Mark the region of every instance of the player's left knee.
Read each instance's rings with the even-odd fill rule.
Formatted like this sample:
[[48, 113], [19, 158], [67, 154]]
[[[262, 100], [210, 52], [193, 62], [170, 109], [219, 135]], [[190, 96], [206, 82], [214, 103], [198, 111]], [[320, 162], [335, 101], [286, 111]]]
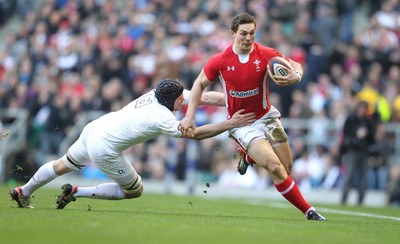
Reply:
[[72, 171], [79, 170], [78, 168], [74, 169], [68, 161], [67, 162], [67, 157], [65, 154], [64, 156], [54, 161], [53, 162], [53, 168], [56, 174], [60, 176], [61, 175], [68, 173]]
[[279, 161], [276, 161], [269, 163], [268, 167], [270, 168], [270, 174], [275, 178], [283, 180], [286, 179], [287, 175], [289, 175], [287, 171], [288, 171], [287, 167], [278, 160]]

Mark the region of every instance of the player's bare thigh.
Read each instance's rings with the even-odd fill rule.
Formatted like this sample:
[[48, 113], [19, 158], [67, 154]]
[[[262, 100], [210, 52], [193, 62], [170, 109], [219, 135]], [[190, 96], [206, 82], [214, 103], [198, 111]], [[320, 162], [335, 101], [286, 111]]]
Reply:
[[267, 170], [273, 178], [275, 184], [283, 182], [284, 178], [285, 180], [287, 176], [286, 170], [272, 147], [269, 142], [265, 139], [256, 139], [251, 141], [248, 148], [247, 152], [254, 161], [259, 165]]

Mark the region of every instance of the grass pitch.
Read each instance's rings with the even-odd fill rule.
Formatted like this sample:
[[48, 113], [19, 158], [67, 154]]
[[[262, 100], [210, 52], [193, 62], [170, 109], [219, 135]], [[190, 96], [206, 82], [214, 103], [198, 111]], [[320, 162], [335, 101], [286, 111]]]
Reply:
[[36, 191], [33, 201], [34, 209], [18, 209], [16, 203], [9, 200], [7, 187], [3, 185], [0, 189], [0, 243], [119, 243], [242, 243], [380, 243], [399, 243], [400, 235], [400, 208], [365, 208], [330, 206], [316, 206], [324, 216], [328, 218], [327, 222], [307, 221], [299, 211], [285, 202], [255, 201], [251, 200], [217, 199], [205, 196], [185, 196], [144, 194], [138, 199], [115, 201], [98, 200], [81, 198], [61, 210], [55, 209], [55, 199], [59, 191], [45, 188]]

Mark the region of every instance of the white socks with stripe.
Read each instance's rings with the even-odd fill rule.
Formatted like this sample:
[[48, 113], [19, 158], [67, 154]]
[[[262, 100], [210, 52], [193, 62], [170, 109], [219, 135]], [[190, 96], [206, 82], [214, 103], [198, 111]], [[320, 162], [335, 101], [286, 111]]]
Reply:
[[36, 190], [46, 184], [58, 177], [58, 176], [55, 172], [53, 166], [54, 161], [51, 161], [41, 166], [37, 171], [27, 183], [21, 187], [22, 191], [23, 196], [30, 196]]

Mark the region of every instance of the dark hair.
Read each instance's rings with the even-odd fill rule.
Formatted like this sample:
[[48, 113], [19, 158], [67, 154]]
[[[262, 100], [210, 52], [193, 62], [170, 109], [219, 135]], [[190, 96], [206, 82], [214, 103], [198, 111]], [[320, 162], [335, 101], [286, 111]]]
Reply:
[[231, 24], [231, 30], [236, 33], [239, 27], [239, 25], [244, 24], [254, 23], [255, 27], [256, 26], [255, 17], [247, 13], [242, 13], [237, 15], [232, 19]]
[[172, 78], [165, 78], [161, 80], [160, 80], [157, 85], [155, 91], [155, 96], [160, 104], [164, 105], [165, 106], [171, 111], [173, 111], [174, 107], [175, 100], [183, 93], [183, 85], [179, 83], [176, 79]]

